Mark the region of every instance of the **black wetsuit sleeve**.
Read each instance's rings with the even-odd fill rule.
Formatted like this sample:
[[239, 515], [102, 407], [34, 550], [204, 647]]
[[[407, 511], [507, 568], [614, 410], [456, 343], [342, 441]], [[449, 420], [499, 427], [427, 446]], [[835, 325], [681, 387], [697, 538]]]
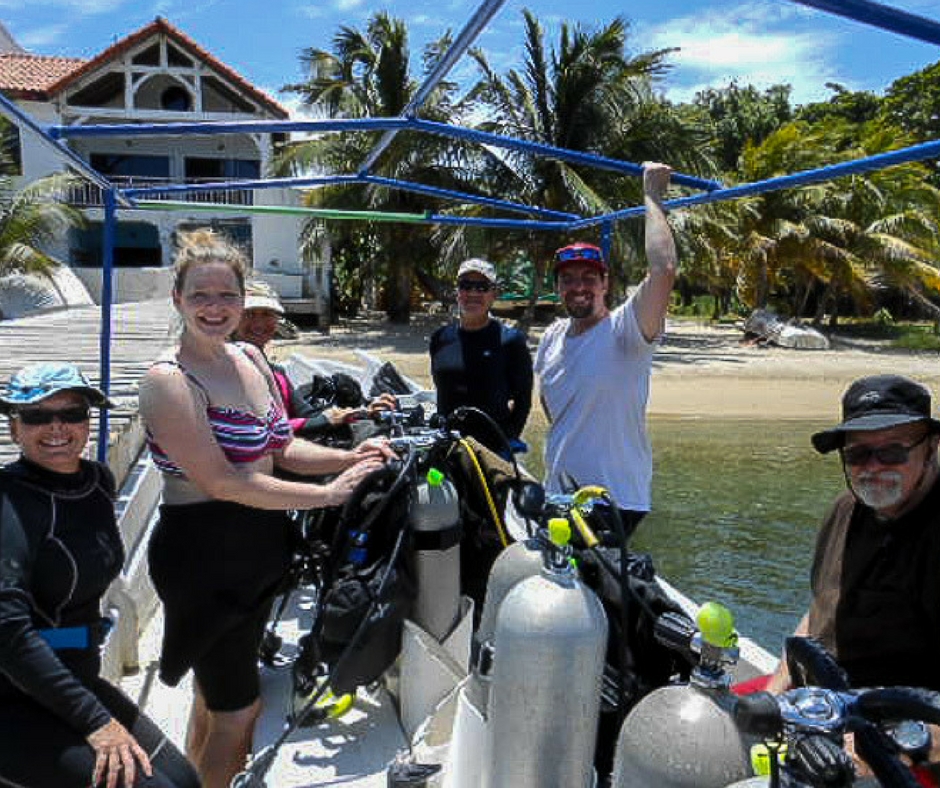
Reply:
[[510, 437], [517, 438], [521, 435], [531, 409], [533, 382], [533, 363], [525, 334], [514, 330], [506, 348], [508, 360], [507, 366], [509, 378], [508, 382], [509, 396], [514, 403], [507, 424]]
[[436, 330], [432, 335], [430, 340], [429, 349], [432, 376], [437, 396], [437, 411], [444, 415], [449, 415], [457, 406], [453, 392], [444, 377], [441, 373], [439, 355], [446, 344], [445, 337], [446, 333], [454, 331], [450, 326], [445, 326]]
[[33, 608], [29, 582], [34, 554], [23, 522], [9, 498], [0, 490], [0, 671], [15, 686], [85, 736], [101, 727], [111, 719], [111, 715], [93, 694], [83, 686], [38, 633], [33, 623]]

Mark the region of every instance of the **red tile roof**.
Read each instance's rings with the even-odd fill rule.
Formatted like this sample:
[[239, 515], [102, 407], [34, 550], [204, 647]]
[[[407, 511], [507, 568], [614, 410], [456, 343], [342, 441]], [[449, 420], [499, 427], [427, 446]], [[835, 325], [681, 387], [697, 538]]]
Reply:
[[50, 97], [49, 88], [83, 65], [86, 61], [82, 59], [34, 55], [25, 53], [0, 53], [0, 90], [10, 98], [42, 100]]
[[221, 74], [267, 109], [274, 115], [285, 119], [289, 117], [288, 111], [265, 93], [254, 86], [235, 71], [217, 59], [210, 53], [162, 17], [157, 17], [153, 22], [124, 38], [68, 74], [63, 75], [61, 79], [50, 87], [50, 93], [54, 94], [65, 88], [83, 75], [90, 72], [122, 54], [128, 49], [159, 33], [164, 33], [174, 40], [197, 59], [202, 61]]
[[80, 77], [102, 66], [144, 40], [163, 32], [184, 49], [216, 71], [278, 118], [287, 119], [289, 112], [272, 98], [249, 82], [163, 18], [158, 16], [154, 21], [119, 41], [90, 60], [22, 54], [0, 54], [0, 91], [12, 98], [44, 100], [50, 98], [72, 84]]

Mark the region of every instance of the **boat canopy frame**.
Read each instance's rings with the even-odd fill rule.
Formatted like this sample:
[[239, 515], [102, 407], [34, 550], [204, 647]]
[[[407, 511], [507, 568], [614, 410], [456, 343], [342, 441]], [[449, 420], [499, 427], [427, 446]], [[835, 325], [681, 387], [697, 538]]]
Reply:
[[[417, 117], [423, 104], [504, 4], [506, 0], [483, 0], [398, 118], [384, 118], [132, 124], [40, 125], [6, 96], [0, 93], [0, 114], [33, 133], [56, 152], [68, 166], [102, 190], [104, 212], [102, 253], [101, 326], [99, 349], [100, 387], [110, 393], [111, 314], [113, 298], [113, 269], [117, 216], [120, 209], [229, 211], [246, 214], [295, 213], [330, 219], [466, 225], [533, 231], [573, 232], [600, 225], [602, 246], [609, 255], [614, 223], [641, 215], [646, 210], [643, 205], [591, 216], [558, 211], [374, 174], [376, 166], [396, 135], [405, 130], [636, 176], [643, 174], [640, 164]], [[315, 176], [226, 181], [141, 188], [119, 188], [66, 145], [64, 140], [95, 137], [153, 137], [232, 134], [357, 133], [384, 132], [356, 172]], [[437, 211], [418, 213], [323, 209], [288, 206], [251, 206], [169, 200], [175, 195], [222, 190], [313, 189], [331, 186], [363, 184], [403, 190], [464, 204], [477, 204], [534, 218], [464, 216]], [[726, 186], [722, 182], [674, 172], [671, 182], [699, 193], [668, 200], [664, 206], [673, 209], [736, 199], [872, 171], [904, 163], [940, 158], [940, 139], [867, 157], [745, 184]], [[869, 0], [789, 0], [802, 5], [933, 44], [940, 44], [940, 22]], [[109, 431], [107, 410], [101, 411], [97, 444], [98, 460], [106, 460]]]

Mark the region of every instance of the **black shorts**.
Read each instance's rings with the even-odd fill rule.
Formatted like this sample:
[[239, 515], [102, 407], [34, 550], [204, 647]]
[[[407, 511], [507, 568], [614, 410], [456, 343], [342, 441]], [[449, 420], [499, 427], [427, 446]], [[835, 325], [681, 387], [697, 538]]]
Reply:
[[150, 540], [148, 557], [151, 577], [164, 606], [165, 625], [159, 675], [165, 683], [175, 686], [190, 668], [210, 711], [234, 711], [249, 706], [259, 696], [258, 650], [272, 600], [283, 583], [293, 557], [294, 525], [284, 512], [255, 509], [230, 502], [212, 501], [193, 504], [161, 506], [159, 521]]

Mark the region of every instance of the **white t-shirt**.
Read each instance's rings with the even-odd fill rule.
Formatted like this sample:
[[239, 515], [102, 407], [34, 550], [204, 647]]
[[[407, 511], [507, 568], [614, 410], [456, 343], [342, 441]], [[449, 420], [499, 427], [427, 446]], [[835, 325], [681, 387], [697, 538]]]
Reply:
[[546, 440], [545, 453], [546, 488], [550, 492], [562, 492], [564, 473], [570, 474], [579, 486], [600, 485], [608, 489], [618, 508], [649, 512], [651, 501], [652, 455], [645, 424], [653, 353], [656, 343], [647, 341], [640, 331], [632, 298], [586, 332], [577, 336], [568, 336], [571, 319], [556, 320], [545, 332], [537, 350], [534, 368], [540, 378], [541, 390], [553, 422]]

